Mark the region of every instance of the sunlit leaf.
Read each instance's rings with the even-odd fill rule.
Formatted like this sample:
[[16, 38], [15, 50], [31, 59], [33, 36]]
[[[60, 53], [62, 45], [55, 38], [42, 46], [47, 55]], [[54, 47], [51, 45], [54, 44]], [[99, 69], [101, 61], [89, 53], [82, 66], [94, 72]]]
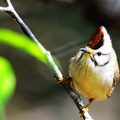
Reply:
[[[45, 53], [43, 53], [35, 42], [31, 40], [27, 37], [26, 36], [12, 31], [7, 29], [0, 29], [0, 42], [3, 43], [7, 44], [13, 47], [21, 50], [31, 55], [32, 56], [33, 56], [46, 64], [48, 64], [47, 60], [48, 60], [46, 57]], [[56, 59], [58, 58], [53, 57], [55, 61], [56, 65], [57, 63], [58, 69], [59, 67], [62, 71], [62, 68], [58, 60]]]
[[7, 44], [11, 46], [21, 50], [33, 56], [38, 59], [47, 64], [46, 57], [47, 56], [43, 53], [35, 42], [31, 40], [27, 37], [26, 36], [12, 31], [7, 29], [0, 29], [0, 42], [3, 43]]
[[16, 82], [14, 73], [12, 68], [10, 64], [5, 58], [1, 57], [0, 58], [0, 104], [1, 104], [5, 105], [7, 102], [11, 97], [14, 92]]

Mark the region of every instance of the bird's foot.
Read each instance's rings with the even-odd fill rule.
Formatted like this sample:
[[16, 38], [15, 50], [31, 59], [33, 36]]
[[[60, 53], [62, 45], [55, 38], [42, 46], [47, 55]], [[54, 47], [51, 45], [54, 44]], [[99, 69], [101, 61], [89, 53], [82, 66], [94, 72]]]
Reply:
[[79, 108], [81, 109], [85, 108], [84, 109], [80, 117], [82, 117], [84, 115], [85, 117], [85, 112], [89, 112], [88, 111], [91, 105], [87, 104], [89, 105], [87, 105]]
[[58, 84], [62, 84], [60, 85], [67, 83], [67, 82], [71, 82], [71, 85], [74, 89], [74, 84], [72, 78], [70, 77], [64, 77], [66, 78], [59, 79]]
[[85, 112], [88, 112], [89, 108], [90, 110], [91, 104], [95, 99], [91, 98], [90, 97], [88, 101], [89, 103], [89, 104], [85, 106], [80, 107], [80, 109], [83, 109], [84, 107], [83, 113], [82, 111], [81, 118], [84, 114], [85, 117]]

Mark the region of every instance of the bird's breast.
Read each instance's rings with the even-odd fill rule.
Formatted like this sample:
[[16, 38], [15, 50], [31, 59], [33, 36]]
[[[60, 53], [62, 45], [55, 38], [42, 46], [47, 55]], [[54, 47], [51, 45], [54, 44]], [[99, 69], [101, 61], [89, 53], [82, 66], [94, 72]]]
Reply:
[[73, 79], [73, 82], [76, 90], [80, 93], [81, 93], [85, 96], [89, 98], [94, 98], [96, 100], [101, 100], [106, 99], [108, 94], [109, 94], [111, 90], [113, 85], [113, 81], [114, 73], [112, 70], [112, 68], [108, 65], [107, 65], [103, 67], [95, 67], [93, 61], [92, 63], [90, 59], [83, 60], [85, 59], [83, 59], [79, 61], [76, 60], [76, 57], [72, 58], [72, 59], [70, 63], [69, 70], [70, 77]]

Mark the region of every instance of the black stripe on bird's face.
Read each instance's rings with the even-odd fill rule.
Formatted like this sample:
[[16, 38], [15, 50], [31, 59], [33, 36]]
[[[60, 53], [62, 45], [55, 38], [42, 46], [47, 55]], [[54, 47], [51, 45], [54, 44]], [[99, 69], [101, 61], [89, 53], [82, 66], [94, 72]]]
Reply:
[[[99, 63], [97, 62], [94, 55], [93, 55], [91, 56], [90, 56], [93, 63], [94, 61], [94, 65], [98, 67], [100, 67], [104, 66], [108, 64], [111, 58], [109, 57], [108, 61], [107, 61], [103, 64], [99, 65], [101, 64], [97, 64]], [[103, 54], [101, 55], [105, 55], [105, 56], [110, 54]]]

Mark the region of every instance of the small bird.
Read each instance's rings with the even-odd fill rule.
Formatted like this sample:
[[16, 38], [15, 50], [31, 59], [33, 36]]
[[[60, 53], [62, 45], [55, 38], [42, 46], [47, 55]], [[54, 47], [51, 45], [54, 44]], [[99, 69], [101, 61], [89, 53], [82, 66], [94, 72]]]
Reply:
[[[71, 58], [70, 63], [69, 69], [69, 73], [71, 80], [70, 79], [72, 86], [73, 87], [80, 93], [89, 98], [89, 104], [79, 109], [85, 108], [85, 109], [82, 115], [87, 111], [88, 111], [90, 107], [92, 102], [95, 100], [102, 100], [110, 98], [111, 95], [119, 80], [119, 70], [116, 53], [115, 52], [112, 46], [112, 43], [109, 35], [105, 27], [102, 26], [98, 28], [92, 36], [89, 42], [85, 48], [80, 48], [76, 55], [75, 56]], [[64, 83], [64, 78], [63, 81]]]

